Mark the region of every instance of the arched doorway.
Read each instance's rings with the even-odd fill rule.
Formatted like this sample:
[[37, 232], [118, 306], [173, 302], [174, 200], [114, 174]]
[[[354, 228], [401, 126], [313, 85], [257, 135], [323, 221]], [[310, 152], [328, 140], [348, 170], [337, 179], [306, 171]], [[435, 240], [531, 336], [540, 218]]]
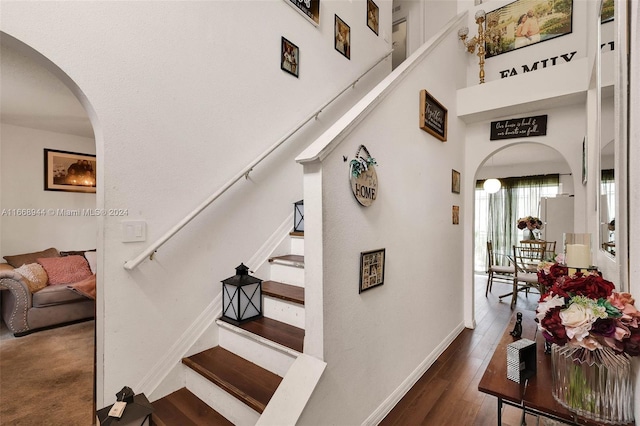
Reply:
[[[3, 256], [21, 252], [42, 250], [51, 247], [67, 252], [94, 250], [100, 255], [102, 244], [100, 231], [102, 218], [81, 213], [99, 208], [104, 204], [99, 182], [96, 193], [61, 191], [47, 191], [43, 184], [43, 149], [96, 156], [96, 179], [101, 182], [103, 175], [99, 145], [100, 134], [96, 129], [97, 120], [93, 108], [76, 83], [56, 65], [33, 48], [3, 32], [0, 39], [0, 59], [2, 83], [2, 151], [4, 167], [0, 173], [1, 196], [0, 207], [10, 209], [34, 207], [43, 212], [20, 222], [4, 216], [0, 222], [0, 247]], [[17, 338], [23, 346], [37, 340], [45, 347], [56, 340], [55, 334], [61, 334], [73, 327], [82, 326], [83, 333], [90, 333], [89, 339], [93, 344], [85, 359], [78, 357], [78, 362], [84, 363], [81, 370], [90, 375], [89, 380], [83, 379], [83, 386], [89, 385], [88, 389], [73, 389], [86, 395], [80, 407], [75, 406], [65, 411], [71, 413], [80, 408], [85, 419], [93, 419], [95, 411], [96, 380], [100, 381], [101, 361], [101, 338], [96, 339], [102, 308], [98, 302], [95, 322], [58, 327]], [[55, 399], [63, 410], [69, 398], [61, 392]], [[57, 388], [47, 385], [42, 387], [42, 391], [50, 395]], [[52, 361], [44, 351], [40, 360], [34, 360], [34, 365], [47, 358], [46, 366]], [[47, 409], [43, 404], [34, 415], [41, 416]], [[64, 393], [75, 378], [68, 375]], [[20, 421], [30, 423], [29, 418], [21, 417]], [[19, 401], [18, 395], [9, 395]]]
[[[474, 279], [473, 284], [475, 297], [485, 297], [487, 261], [488, 256], [486, 241], [496, 239], [496, 235], [506, 234], [498, 245], [494, 240], [494, 248], [497, 253], [502, 253], [507, 264], [510, 246], [523, 239], [522, 232], [517, 229], [516, 222], [519, 217], [529, 215], [551, 220], [544, 209], [551, 198], [564, 197], [572, 202], [573, 198], [568, 196], [574, 193], [575, 177], [563, 154], [554, 148], [539, 142], [519, 142], [507, 144], [487, 153], [476, 170], [474, 182], [495, 178], [509, 183], [496, 194], [489, 194], [480, 187], [473, 188], [474, 221], [473, 262]], [[488, 303], [500, 303], [498, 296], [510, 292], [510, 282], [504, 281], [488, 295]], [[558, 249], [562, 248], [562, 241], [558, 241]], [[519, 182], [517, 190], [512, 187]], [[507, 298], [504, 303], [510, 303]]]

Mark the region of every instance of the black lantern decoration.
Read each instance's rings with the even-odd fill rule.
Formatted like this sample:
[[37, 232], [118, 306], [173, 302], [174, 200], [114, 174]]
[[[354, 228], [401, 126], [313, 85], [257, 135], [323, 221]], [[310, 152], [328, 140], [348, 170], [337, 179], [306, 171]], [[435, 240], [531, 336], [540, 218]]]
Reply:
[[236, 275], [228, 278], [222, 281], [223, 287], [223, 310], [222, 319], [233, 324], [238, 325], [248, 321], [262, 317], [262, 280], [252, 276], [248, 275], [249, 268], [243, 264], [236, 267]]
[[294, 225], [293, 232], [299, 232], [304, 233], [304, 204], [302, 199], [294, 204]]

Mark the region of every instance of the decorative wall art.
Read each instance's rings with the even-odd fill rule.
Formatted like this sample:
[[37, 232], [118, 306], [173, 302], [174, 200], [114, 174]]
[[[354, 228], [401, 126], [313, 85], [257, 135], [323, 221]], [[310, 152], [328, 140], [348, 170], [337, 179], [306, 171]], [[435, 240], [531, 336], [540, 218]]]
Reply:
[[[378, 193], [378, 183], [377, 174], [375, 168], [377, 165], [376, 159], [372, 157], [367, 149], [364, 145], [360, 145], [357, 151], [354, 159], [349, 162], [349, 169], [351, 188], [355, 198], [363, 206], [368, 207], [376, 200]], [[361, 155], [361, 151], [364, 151], [364, 155]]]
[[300, 13], [310, 22], [317, 27], [319, 25], [320, 13], [320, 0], [283, 0], [290, 5]]
[[297, 77], [299, 76], [299, 50], [297, 46], [289, 41], [285, 37], [281, 37], [281, 69]]
[[498, 140], [515, 138], [534, 137], [546, 135], [547, 129], [547, 115], [541, 115], [539, 116], [527, 117], [503, 120], [491, 122], [490, 140]]
[[494, 56], [568, 34], [572, 33], [572, 0], [518, 0], [486, 14], [486, 24], [492, 27], [491, 36], [486, 41], [486, 59]]
[[367, 0], [367, 25], [377, 36], [379, 32], [379, 9], [377, 5], [371, 0]]
[[457, 225], [459, 225], [459, 206], [453, 205], [452, 208], [452, 224]]
[[385, 249], [380, 249], [366, 252], [362, 252], [360, 258], [360, 272], [359, 293], [380, 285], [384, 284], [385, 258]]
[[452, 193], [460, 194], [460, 172], [457, 171], [452, 169], [451, 188]]
[[335, 28], [334, 33], [335, 43], [334, 45], [336, 50], [338, 51], [348, 59], [350, 59], [350, 28], [342, 19], [335, 15]]
[[91, 193], [96, 193], [96, 156], [94, 155], [48, 149], [44, 149], [44, 189], [52, 191], [80, 192]]
[[447, 110], [444, 106], [431, 96], [427, 90], [420, 90], [420, 104], [419, 125], [421, 129], [429, 133], [443, 142], [447, 140], [447, 125], [448, 115]]

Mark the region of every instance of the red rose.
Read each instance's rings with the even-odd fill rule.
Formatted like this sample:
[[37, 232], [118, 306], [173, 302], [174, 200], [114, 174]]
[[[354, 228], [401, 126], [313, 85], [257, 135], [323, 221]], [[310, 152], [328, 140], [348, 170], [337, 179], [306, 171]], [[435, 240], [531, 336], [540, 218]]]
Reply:
[[573, 295], [580, 295], [594, 299], [605, 298], [609, 297], [615, 287], [613, 283], [604, 279], [599, 274], [592, 274], [584, 275], [580, 273], [576, 273], [574, 276], [565, 278], [562, 290]]
[[559, 345], [565, 345], [568, 341], [565, 328], [562, 324], [562, 321], [559, 315], [560, 313], [561, 307], [555, 307], [557, 308], [550, 309], [540, 323], [544, 329], [543, 334], [546, 340]]

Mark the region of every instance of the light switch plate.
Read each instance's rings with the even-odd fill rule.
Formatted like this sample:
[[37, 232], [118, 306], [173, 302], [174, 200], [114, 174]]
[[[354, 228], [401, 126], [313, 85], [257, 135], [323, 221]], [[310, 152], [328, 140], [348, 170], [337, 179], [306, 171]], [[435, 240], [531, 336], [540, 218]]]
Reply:
[[146, 241], [146, 221], [122, 221], [122, 242], [139, 242]]

